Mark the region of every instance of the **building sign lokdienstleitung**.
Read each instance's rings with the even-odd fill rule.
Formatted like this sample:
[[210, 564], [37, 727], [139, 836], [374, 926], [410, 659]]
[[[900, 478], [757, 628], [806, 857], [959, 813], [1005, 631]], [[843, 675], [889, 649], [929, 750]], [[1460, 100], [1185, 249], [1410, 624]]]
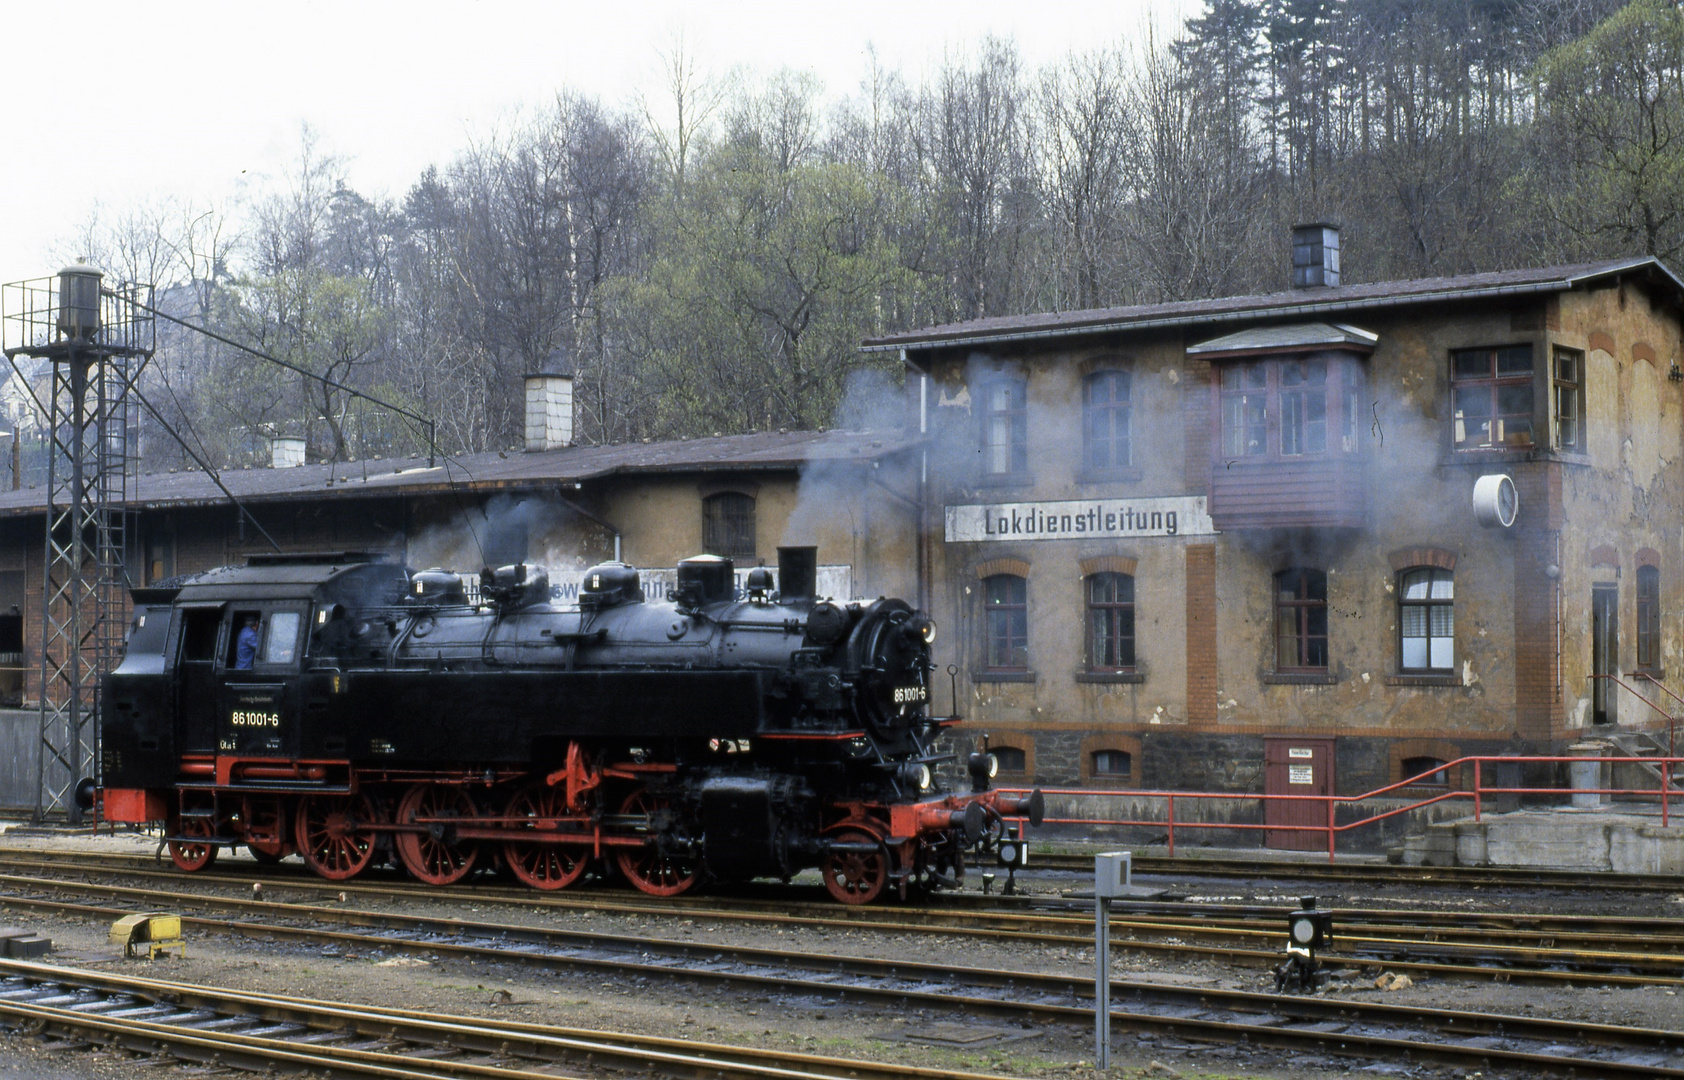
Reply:
[[945, 508], [947, 542], [962, 542], [1197, 536], [1216, 535], [1216, 530], [1206, 510], [1206, 499], [1202, 496], [1173, 496], [1169, 497], [1103, 499], [973, 505], [950, 505]]

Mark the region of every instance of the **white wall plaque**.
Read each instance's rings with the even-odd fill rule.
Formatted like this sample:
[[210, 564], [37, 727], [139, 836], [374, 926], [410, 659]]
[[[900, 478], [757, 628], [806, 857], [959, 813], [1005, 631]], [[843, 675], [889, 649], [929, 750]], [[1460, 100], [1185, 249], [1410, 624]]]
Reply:
[[1298, 759], [1313, 759], [1314, 755], [1314, 748], [1291, 747], [1288, 751], [1289, 758]]
[[946, 542], [967, 542], [1194, 536], [1215, 535], [1217, 531], [1207, 512], [1205, 496], [1174, 496], [1164, 497], [1103, 499], [946, 506], [945, 536]]

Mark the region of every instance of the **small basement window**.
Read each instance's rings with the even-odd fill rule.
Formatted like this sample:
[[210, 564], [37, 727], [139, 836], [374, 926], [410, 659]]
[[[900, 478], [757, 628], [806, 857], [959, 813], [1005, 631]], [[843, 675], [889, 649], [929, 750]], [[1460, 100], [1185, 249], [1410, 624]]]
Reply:
[[999, 771], [1003, 773], [1023, 773], [1027, 771], [1027, 757], [1025, 749], [1014, 747], [1001, 746], [991, 748], [991, 752], [996, 758]]
[[1099, 750], [1092, 753], [1091, 766], [1091, 776], [1096, 779], [1126, 779], [1132, 776], [1132, 755], [1126, 751], [1116, 750]]
[[1410, 780], [1416, 786], [1448, 786], [1449, 782], [1445, 761], [1432, 756], [1418, 756], [1404, 759], [1401, 764], [1401, 779]]

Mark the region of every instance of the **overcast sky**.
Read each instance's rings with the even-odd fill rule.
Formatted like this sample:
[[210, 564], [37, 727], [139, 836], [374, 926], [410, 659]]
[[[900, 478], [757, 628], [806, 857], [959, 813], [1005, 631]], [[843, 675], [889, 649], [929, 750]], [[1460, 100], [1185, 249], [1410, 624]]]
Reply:
[[593, 94], [612, 106], [629, 104], [640, 89], [658, 94], [660, 56], [679, 36], [706, 71], [803, 69], [818, 73], [830, 96], [855, 92], [873, 46], [884, 65], [916, 82], [948, 53], [970, 52], [987, 33], [1015, 38], [1030, 71], [1073, 50], [1142, 37], [1149, 24], [1169, 33], [1203, 5], [1196, 0], [899, 0], [857, 0], [847, 4], [746, 0], [553, 0], [546, 2], [442, 0], [295, 0], [289, 3], [217, 0], [82, 0], [8, 8], [11, 98], [0, 177], [0, 282], [46, 275], [97, 205], [109, 214], [169, 195], [226, 201], [295, 157], [302, 123], [313, 126], [323, 149], [347, 160], [351, 185], [366, 194], [400, 196], [426, 165], [444, 163], [519, 107], [541, 104], [562, 86]]

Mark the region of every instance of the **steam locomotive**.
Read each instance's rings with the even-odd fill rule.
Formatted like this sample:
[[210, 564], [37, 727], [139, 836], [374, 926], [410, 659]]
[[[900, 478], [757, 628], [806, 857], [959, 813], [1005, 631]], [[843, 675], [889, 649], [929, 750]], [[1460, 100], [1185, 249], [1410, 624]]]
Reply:
[[816, 866], [834, 898], [855, 905], [898, 891], [957, 885], [968, 851], [992, 847], [1013, 817], [1039, 824], [1043, 799], [990, 790], [993, 760], [985, 752], [966, 759], [969, 791], [945, 792], [936, 777], [936, 736], [960, 718], [930, 715], [932, 621], [896, 598], [843, 604], [815, 596], [816, 548], [780, 548], [778, 592], [766, 567], [750, 570], [741, 596], [731, 560], [706, 555], [681, 561], [670, 601], [646, 601], [637, 570], [615, 561], [588, 570], [575, 606], [553, 604], [546, 572], [524, 564], [482, 571], [479, 596], [470, 600], [460, 576], [439, 569], [415, 572], [368, 555], [265, 556], [134, 593], [134, 619], [123, 662], [105, 681], [100, 785], [85, 788], [108, 822], [163, 824], [174, 863], [187, 872], [210, 866], [221, 848], [242, 844], [261, 862], [297, 854], [319, 876], [339, 881], [393, 859], [423, 882], [448, 885], [484, 867], [503, 867], [535, 889], [564, 889], [593, 867], [614, 868], [643, 893], [676, 896], [705, 879], [783, 878]]

